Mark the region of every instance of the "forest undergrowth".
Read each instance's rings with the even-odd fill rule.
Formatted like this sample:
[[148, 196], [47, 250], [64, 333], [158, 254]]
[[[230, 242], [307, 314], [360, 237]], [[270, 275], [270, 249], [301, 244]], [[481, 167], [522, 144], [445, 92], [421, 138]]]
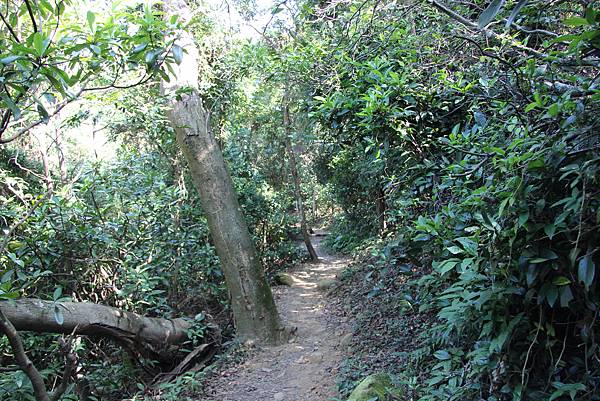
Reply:
[[480, 2], [472, 3], [428, 1], [426, 6], [392, 8], [374, 3], [370, 19], [358, 8], [339, 17], [353, 33], [330, 42], [340, 68], [319, 78], [330, 85], [316, 86], [311, 112], [327, 130], [318, 167], [333, 190], [342, 212], [329, 243], [337, 249], [358, 249], [364, 259], [348, 277], [349, 300], [358, 314], [356, 355], [349, 358], [343, 385], [378, 367], [396, 375], [400, 387], [417, 400], [512, 400], [599, 399], [597, 264], [598, 260], [599, 194], [598, 101], [598, 2]]

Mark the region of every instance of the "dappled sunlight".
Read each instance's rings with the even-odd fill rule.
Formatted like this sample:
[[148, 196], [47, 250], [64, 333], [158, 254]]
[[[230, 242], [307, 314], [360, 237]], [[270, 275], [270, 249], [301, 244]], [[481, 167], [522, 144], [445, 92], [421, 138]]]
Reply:
[[[278, 286], [274, 288], [277, 307], [285, 326], [295, 328], [296, 334], [285, 344], [277, 347], [264, 349], [244, 365], [244, 369], [237, 372], [235, 381], [230, 381], [218, 391], [228, 394], [218, 399], [253, 401], [273, 398], [270, 394], [277, 392], [294, 394], [293, 398], [281, 398], [283, 399], [308, 401], [327, 400], [335, 394], [335, 382], [334, 373], [341, 358], [339, 347], [342, 330], [346, 330], [344, 322], [339, 321], [331, 322], [326, 310], [328, 288], [322, 288], [323, 281], [332, 282], [348, 261], [340, 257], [328, 257], [321, 248], [321, 238], [313, 238], [314, 246], [322, 260], [317, 263], [305, 263], [286, 273], [292, 278], [292, 286]], [[256, 393], [248, 393], [247, 388], [257, 388]], [[318, 386], [321, 397], [315, 397], [315, 390]]]

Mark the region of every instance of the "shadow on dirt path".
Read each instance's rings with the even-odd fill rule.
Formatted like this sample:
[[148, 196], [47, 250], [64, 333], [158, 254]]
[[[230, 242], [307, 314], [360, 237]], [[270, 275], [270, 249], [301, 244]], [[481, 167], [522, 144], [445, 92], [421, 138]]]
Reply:
[[334, 278], [350, 261], [346, 258], [327, 254], [321, 243], [322, 237], [313, 235], [313, 243], [320, 259], [319, 263], [306, 263], [289, 272], [295, 280], [291, 287], [279, 286], [273, 288], [275, 299], [284, 324], [289, 327], [298, 327], [296, 336], [287, 343], [279, 346], [260, 348], [242, 364], [222, 372], [220, 377], [210, 383], [209, 396], [202, 398], [203, 401], [264, 401], [273, 400], [296, 401], [322, 401], [335, 400], [337, 395], [336, 380], [338, 368], [343, 356], [343, 347], [340, 343], [345, 334], [349, 332], [347, 321], [327, 311], [327, 294], [316, 286], [319, 281]]

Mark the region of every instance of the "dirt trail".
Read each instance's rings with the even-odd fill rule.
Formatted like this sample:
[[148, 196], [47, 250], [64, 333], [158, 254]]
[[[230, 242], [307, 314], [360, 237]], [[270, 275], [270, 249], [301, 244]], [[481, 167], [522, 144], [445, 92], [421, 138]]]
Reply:
[[296, 401], [325, 401], [334, 400], [337, 394], [335, 379], [343, 355], [341, 340], [345, 333], [349, 333], [348, 324], [345, 320], [327, 312], [325, 291], [317, 288], [318, 281], [332, 278], [348, 264], [348, 259], [327, 254], [321, 244], [321, 237], [314, 236], [313, 243], [320, 259], [320, 263], [305, 263], [289, 273], [294, 277], [294, 285], [290, 287], [280, 286], [274, 287], [273, 291], [280, 314], [286, 326], [298, 328], [296, 336], [284, 345], [259, 349], [242, 364], [224, 371], [218, 379], [210, 381], [210, 396], [203, 398], [204, 401], [267, 401], [271, 400]]

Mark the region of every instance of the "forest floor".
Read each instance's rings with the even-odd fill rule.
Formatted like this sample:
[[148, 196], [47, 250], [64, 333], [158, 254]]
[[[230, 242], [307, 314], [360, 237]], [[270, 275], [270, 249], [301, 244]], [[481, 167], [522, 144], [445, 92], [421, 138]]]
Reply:
[[288, 272], [295, 279], [292, 286], [276, 286], [273, 290], [277, 305], [284, 324], [288, 327], [297, 327], [296, 335], [283, 345], [271, 347], [261, 347], [253, 349], [245, 360], [238, 365], [226, 367], [208, 380], [209, 387], [201, 401], [265, 401], [272, 400], [295, 401], [326, 401], [338, 399], [336, 380], [351, 331], [348, 319], [335, 312], [335, 307], [328, 301], [327, 290], [319, 289], [317, 284], [323, 280], [332, 279], [348, 265], [349, 259], [340, 256], [328, 254], [323, 245], [321, 236], [313, 236], [313, 244], [320, 259], [318, 263], [307, 262]]

